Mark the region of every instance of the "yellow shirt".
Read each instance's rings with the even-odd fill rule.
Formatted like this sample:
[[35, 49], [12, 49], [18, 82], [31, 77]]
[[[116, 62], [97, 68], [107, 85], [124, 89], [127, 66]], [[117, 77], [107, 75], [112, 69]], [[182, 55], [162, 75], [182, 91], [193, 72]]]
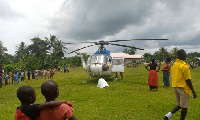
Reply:
[[190, 94], [191, 92], [190, 88], [189, 87], [186, 82], [186, 80], [191, 79], [191, 75], [189, 67], [185, 62], [179, 59], [176, 59], [176, 62], [172, 65], [171, 69], [172, 81], [172, 87], [182, 87], [184, 90], [186, 94]]

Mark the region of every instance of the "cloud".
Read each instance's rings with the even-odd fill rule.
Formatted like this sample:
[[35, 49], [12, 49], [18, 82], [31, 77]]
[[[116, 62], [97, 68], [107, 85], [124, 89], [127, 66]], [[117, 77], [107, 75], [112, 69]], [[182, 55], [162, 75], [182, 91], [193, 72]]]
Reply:
[[[105, 41], [120, 39], [149, 38], [161, 38], [170, 39], [167, 41], [142, 41], [120, 42], [118, 43], [137, 47], [144, 48], [146, 52], [157, 50], [161, 47], [165, 47], [169, 48], [178, 46], [184, 49], [193, 50], [199, 52], [198, 46], [200, 45], [200, 21], [199, 23], [200, 14], [198, 14], [200, 3], [200, 1], [194, 0], [178, 0], [174, 1], [164, 0], [113, 0], [115, 1], [102, 0], [98, 1], [94, 0], [59, 0], [61, 1], [53, 0], [20, 0], [16, 1], [10, 0], [0, 0], [0, 25], [2, 26], [0, 29], [1, 34], [0, 40], [7, 45], [8, 51], [21, 42], [29, 43], [31, 38], [39, 35], [42, 39], [49, 36], [50, 34], [55, 35], [64, 42], [85, 41], [92, 41], [107, 40]], [[124, 47], [114, 47], [110, 45], [105, 47], [114, 52], [118, 52], [123, 51]], [[84, 45], [66, 46], [74, 50], [88, 45], [82, 44]], [[97, 48], [93, 47], [82, 51], [87, 52]]]
[[68, 5], [63, 5], [56, 18], [52, 18], [50, 21], [50, 28], [55, 30], [57, 33], [63, 37], [76, 40], [95, 40], [104, 38], [106, 36], [110, 36], [115, 35], [125, 28], [130, 25], [138, 25], [142, 24], [149, 15], [151, 12], [153, 4], [153, 2], [147, 1], [143, 3], [136, 1], [129, 0], [123, 1], [124, 0], [110, 1], [105, 0], [97, 1], [89, 0], [77, 1], [75, 0], [70, 3], [67, 2]]
[[13, 10], [10, 6], [8, 6], [10, 5], [5, 2], [3, 1], [5, 0], [1, 0], [0, 3], [0, 18], [3, 19], [16, 19], [17, 17], [21, 17], [21, 14], [14, 11]]

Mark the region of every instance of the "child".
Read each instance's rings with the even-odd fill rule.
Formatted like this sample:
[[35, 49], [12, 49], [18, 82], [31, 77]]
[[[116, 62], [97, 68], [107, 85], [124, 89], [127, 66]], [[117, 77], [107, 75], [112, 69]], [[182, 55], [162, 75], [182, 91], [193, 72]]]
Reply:
[[4, 77], [5, 81], [5, 85], [9, 84], [8, 83], [9, 74], [8, 76], [7, 72]]
[[31, 71], [29, 69], [27, 72], [28, 80], [30, 80]]
[[12, 79], [12, 84], [13, 84], [15, 72], [13, 70], [12, 73], [10, 76]]
[[16, 70], [14, 77], [14, 82], [15, 84], [19, 84], [19, 76]]
[[49, 79], [50, 76], [50, 72], [47, 68], [46, 78]]
[[25, 77], [25, 71], [23, 69], [21, 72], [21, 81], [24, 81]]
[[[48, 102], [40, 104], [35, 104], [32, 103], [34, 103], [36, 99], [36, 95], [34, 89], [30, 86], [21, 86], [23, 87], [19, 87], [17, 91], [17, 96], [21, 103], [21, 106], [17, 108], [15, 115], [15, 120], [40, 120], [39, 116], [40, 110], [45, 108], [54, 107], [61, 105], [63, 103], [67, 103], [67, 101], [56, 101]], [[72, 104], [68, 102], [69, 106], [70, 105]], [[29, 104], [34, 104], [33, 105], [31, 105]]]
[[2, 84], [3, 77], [1, 72], [0, 75], [0, 87], [1, 89], [3, 82]]
[[35, 78], [35, 80], [38, 80], [38, 70], [35, 70], [34, 74]]
[[[65, 104], [63, 104], [59, 106], [52, 109], [45, 109], [40, 111], [40, 116], [41, 120], [63, 120], [67, 119], [72, 120], [76, 120], [76, 118], [73, 114], [73, 108]], [[57, 84], [53, 81], [51, 80], [49, 80], [45, 82], [41, 85], [41, 92], [45, 98], [46, 100], [46, 102], [53, 101], [58, 97], [59, 93]]]
[[53, 79], [53, 76], [54, 72], [53, 67], [50, 71], [50, 79]]
[[7, 83], [10, 84], [10, 73], [8, 71], [7, 75], [8, 75]]

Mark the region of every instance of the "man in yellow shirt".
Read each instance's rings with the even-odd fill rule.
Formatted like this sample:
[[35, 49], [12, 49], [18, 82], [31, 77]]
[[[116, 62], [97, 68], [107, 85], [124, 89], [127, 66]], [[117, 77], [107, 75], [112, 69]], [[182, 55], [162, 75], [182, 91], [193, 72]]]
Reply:
[[197, 96], [192, 84], [191, 79], [191, 75], [189, 67], [183, 60], [186, 60], [187, 55], [185, 51], [182, 49], [181, 49], [177, 51], [177, 54], [178, 58], [171, 68], [172, 80], [172, 86], [174, 89], [175, 94], [177, 101], [177, 106], [174, 107], [169, 113], [164, 116], [164, 120], [170, 120], [172, 114], [181, 109], [181, 116], [180, 120], [184, 120], [187, 114], [188, 105], [189, 99], [189, 94], [191, 93], [193, 94], [193, 98], [197, 98], [195, 97]]

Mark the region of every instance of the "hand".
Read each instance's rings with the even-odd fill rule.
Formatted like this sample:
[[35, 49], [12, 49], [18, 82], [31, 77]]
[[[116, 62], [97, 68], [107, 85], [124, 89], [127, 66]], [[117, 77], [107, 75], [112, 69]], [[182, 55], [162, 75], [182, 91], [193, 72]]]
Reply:
[[194, 91], [193, 95], [193, 99], [197, 97], [196, 93]]
[[72, 103], [68, 101], [65, 102], [68, 106], [73, 107]]

